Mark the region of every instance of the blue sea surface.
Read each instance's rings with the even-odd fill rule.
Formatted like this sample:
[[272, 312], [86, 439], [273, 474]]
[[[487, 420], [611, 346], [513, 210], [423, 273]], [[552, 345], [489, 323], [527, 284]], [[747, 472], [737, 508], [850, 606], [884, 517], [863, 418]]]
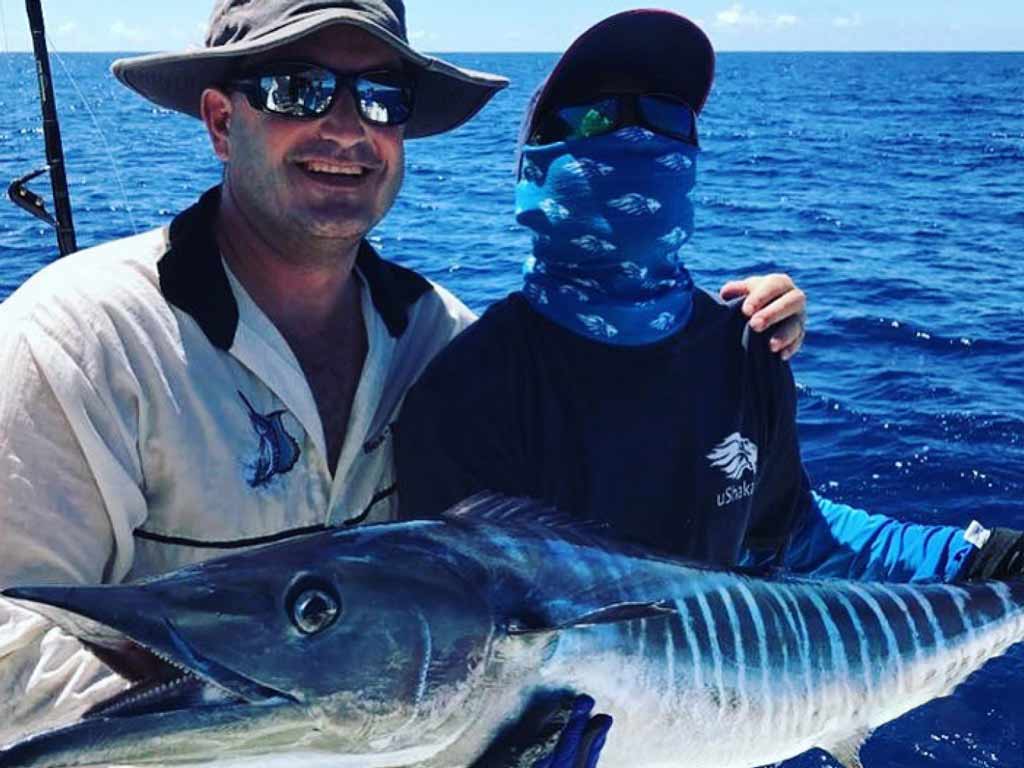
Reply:
[[[823, 494], [873, 511], [922, 522], [965, 525], [971, 521], [1024, 528], [1024, 54], [726, 54], [719, 57], [716, 85], [700, 123], [703, 150], [697, 192], [697, 230], [688, 261], [698, 283], [713, 290], [730, 277], [781, 270], [792, 274], [811, 299], [807, 345], [792, 365], [799, 385], [802, 452], [814, 484]], [[513, 145], [526, 100], [556, 59], [550, 54], [452, 54], [458, 64], [509, 75], [514, 84], [470, 123], [443, 137], [407, 142], [407, 181], [394, 209], [372, 238], [386, 256], [442, 282], [478, 311], [516, 287], [529, 239], [513, 222]], [[114, 54], [73, 54], [53, 62], [79, 243], [83, 247], [163, 224], [219, 178], [219, 168], [199, 122], [150, 105], [116, 83], [107, 71]], [[1024, 649], [1018, 647], [977, 674], [954, 693], [881, 728], [863, 750], [866, 767], [944, 768], [1024, 765]], [[45, 163], [33, 63], [27, 54], [0, 57], [0, 175], [7, 181]], [[56, 254], [52, 231], [10, 205], [0, 208], [0, 300]], [[786, 762], [788, 768], [833, 764], [820, 752]]]

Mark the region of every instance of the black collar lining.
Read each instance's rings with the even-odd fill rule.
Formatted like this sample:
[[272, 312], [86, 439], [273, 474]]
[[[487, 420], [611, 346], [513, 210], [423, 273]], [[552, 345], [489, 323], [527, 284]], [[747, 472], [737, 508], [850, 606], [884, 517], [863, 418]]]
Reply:
[[[176, 216], [170, 225], [168, 249], [159, 261], [157, 266], [161, 290], [167, 301], [193, 317], [214, 346], [227, 352], [233, 344], [239, 320], [239, 310], [222, 263], [214, 232], [214, 226], [220, 199], [220, 186], [205, 192], [196, 204]], [[363, 240], [355, 263], [367, 284], [374, 307], [384, 321], [392, 338], [399, 338], [407, 328], [409, 310], [416, 301], [431, 289], [430, 282], [415, 272], [382, 259], [370, 244]]]

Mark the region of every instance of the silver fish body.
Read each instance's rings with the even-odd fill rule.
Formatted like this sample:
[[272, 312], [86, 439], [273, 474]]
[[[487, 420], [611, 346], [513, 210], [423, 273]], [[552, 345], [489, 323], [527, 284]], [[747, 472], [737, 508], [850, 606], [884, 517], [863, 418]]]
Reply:
[[119, 700], [67, 728], [31, 737], [0, 752], [0, 768], [250, 760], [263, 766], [276, 757], [343, 766], [463, 766], [471, 764], [503, 725], [517, 718], [534, 692], [565, 688], [588, 692], [616, 719], [601, 761], [603, 768], [655, 766], [690, 768], [756, 768], [821, 746], [848, 766], [859, 766], [858, 747], [872, 729], [938, 696], [946, 695], [970, 673], [1024, 637], [1024, 583], [910, 586], [750, 576], [688, 564], [610, 541], [603, 532], [567, 524], [524, 502], [488, 498], [468, 504], [442, 520], [320, 533], [202, 564], [139, 585], [91, 588], [23, 588], [6, 594], [62, 607], [114, 628], [188, 674], [166, 691], [145, 691]]

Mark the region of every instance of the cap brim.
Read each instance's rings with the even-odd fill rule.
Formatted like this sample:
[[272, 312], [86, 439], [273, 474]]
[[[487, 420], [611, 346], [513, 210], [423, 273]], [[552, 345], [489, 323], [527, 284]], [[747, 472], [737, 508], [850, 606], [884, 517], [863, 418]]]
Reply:
[[675, 95], [681, 98], [699, 114], [706, 101], [714, 78], [715, 58], [713, 47], [704, 32], [690, 20], [673, 12], [661, 10], [635, 10], [616, 14], [600, 22], [586, 31], [570, 46], [536, 94], [524, 122], [523, 129], [528, 132], [536, 115], [555, 103], [571, 103], [574, 97], [607, 77], [625, 78], [642, 83], [649, 92]]
[[499, 91], [508, 85], [507, 78], [463, 68], [413, 50], [405, 41], [367, 20], [355, 11], [334, 8], [308, 16], [301, 21], [259, 38], [213, 47], [207, 47], [179, 53], [161, 53], [116, 60], [110, 70], [120, 82], [160, 106], [200, 118], [200, 96], [206, 88], [223, 84], [240, 71], [246, 58], [260, 55], [300, 39], [329, 26], [346, 25], [360, 28], [384, 42], [412, 65], [417, 75], [416, 100], [412, 116], [406, 125], [405, 138], [418, 138], [448, 131], [470, 119]]

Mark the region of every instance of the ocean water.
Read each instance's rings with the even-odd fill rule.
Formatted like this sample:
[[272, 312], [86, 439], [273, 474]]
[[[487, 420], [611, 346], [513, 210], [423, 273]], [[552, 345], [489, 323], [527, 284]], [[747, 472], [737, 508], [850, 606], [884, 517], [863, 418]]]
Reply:
[[[697, 192], [697, 231], [688, 261], [698, 284], [715, 289], [729, 277], [780, 270], [790, 272], [811, 297], [807, 345], [792, 365], [800, 388], [800, 425], [804, 458], [816, 488], [830, 497], [904, 519], [964, 525], [971, 521], [1024, 528], [1024, 54], [726, 54], [720, 56], [716, 84], [700, 124], [703, 150]], [[447, 57], [461, 64], [509, 75], [514, 84], [472, 121], [450, 135], [408, 143], [407, 180], [398, 204], [372, 237], [386, 256], [444, 283], [478, 311], [516, 287], [529, 240], [512, 222], [513, 150], [520, 116], [531, 92], [556, 59], [549, 54], [460, 54]], [[115, 55], [75, 54], [53, 61], [79, 245], [83, 247], [163, 224], [219, 178], [219, 170], [198, 122], [154, 107], [122, 88], [106, 72]], [[1024, 766], [1024, 649], [1018, 648], [970, 679], [953, 697], [936, 701], [877, 731], [864, 750], [865, 765], [907, 767]], [[7, 181], [45, 163], [32, 60], [27, 54], [0, 56], [0, 175]], [[52, 232], [11, 205], [0, 206], [0, 300], [56, 254]], [[832, 764], [819, 752], [786, 763], [791, 768]]]

